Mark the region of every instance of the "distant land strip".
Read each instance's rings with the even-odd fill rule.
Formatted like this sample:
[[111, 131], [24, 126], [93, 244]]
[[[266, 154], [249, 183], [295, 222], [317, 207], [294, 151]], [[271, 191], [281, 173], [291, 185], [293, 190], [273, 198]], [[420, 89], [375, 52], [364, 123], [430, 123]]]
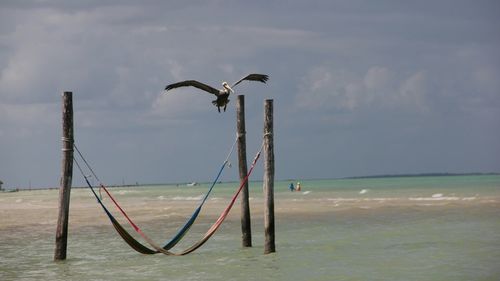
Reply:
[[[391, 178], [416, 177], [433, 177], [456, 176], [485, 176], [490, 175], [499, 176], [500, 172], [470, 172], [468, 173], [426, 173], [404, 174], [386, 174], [362, 176], [356, 176], [332, 178], [300, 178], [277, 179], [276, 181], [288, 181], [295, 182], [293, 181], [316, 180], [355, 179]], [[133, 184], [117, 184], [105, 185], [109, 188], [120, 187], [149, 186], [166, 185], [170, 185], [185, 186], [189, 184], [189, 182], [183, 182], [181, 183], [145, 183], [141, 184], [137, 183]], [[56, 186], [51, 187], [38, 187], [30, 188], [24, 187], [10, 188], [6, 188], [0, 189], [0, 192], [25, 191], [33, 190], [60, 189]], [[217, 183], [238, 183], [238, 181], [220, 181]], [[71, 189], [85, 188], [89, 188], [86, 186], [72, 186]], [[210, 182], [202, 182], [204, 181], [198, 183], [198, 185], [203, 185], [210, 184]], [[262, 182], [262, 180], [253, 180], [250, 182], [257, 183]], [[93, 187], [98, 188], [98, 184]]]
[[344, 177], [340, 179], [363, 179], [368, 178], [366, 179], [373, 178], [389, 178], [410, 177], [431, 177], [452, 176], [474, 176], [495, 175], [500, 175], [500, 173], [496, 172], [483, 173], [477, 172], [473, 172], [475, 173], [427, 173], [405, 174], [386, 174], [378, 175], [360, 176]]

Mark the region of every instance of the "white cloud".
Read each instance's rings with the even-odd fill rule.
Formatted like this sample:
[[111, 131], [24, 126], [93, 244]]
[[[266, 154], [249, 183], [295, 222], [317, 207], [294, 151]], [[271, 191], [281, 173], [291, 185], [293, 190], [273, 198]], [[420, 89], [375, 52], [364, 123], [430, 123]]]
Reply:
[[419, 111], [425, 111], [429, 109], [427, 103], [426, 96], [428, 95], [427, 84], [427, 80], [423, 72], [417, 72], [402, 82], [400, 87], [399, 94], [396, 98], [395, 103], [409, 106], [418, 110]]
[[365, 76], [363, 81], [366, 88], [366, 89], [371, 90], [378, 90], [386, 88], [388, 84], [392, 78], [392, 74], [386, 67], [374, 66], [376, 67], [371, 67], [367, 72]]
[[321, 66], [311, 69], [302, 82], [300, 86], [300, 92], [296, 98], [298, 106], [314, 110], [331, 108], [347, 110], [351, 111], [366, 107], [396, 108], [403, 107], [409, 110], [421, 111], [426, 109], [427, 82], [423, 72], [417, 72], [411, 75], [407, 78], [403, 77], [398, 77], [386, 67], [377, 66], [369, 68], [363, 76], [356, 73]]
[[12, 104], [0, 103], [0, 128], [4, 135], [14, 139], [25, 138], [31, 138], [48, 130], [52, 130], [58, 127], [60, 123], [58, 121], [60, 118], [60, 105], [56, 104], [48, 104], [44, 103], [34, 104]]
[[296, 102], [299, 107], [314, 110], [329, 108], [338, 108], [353, 109], [359, 102], [359, 88], [357, 85], [356, 77], [349, 73], [342, 71], [335, 71], [324, 66], [320, 66], [309, 70], [308, 74], [304, 77], [299, 86], [299, 92], [296, 97]]
[[185, 118], [188, 116], [192, 116], [197, 112], [204, 111], [208, 109], [217, 110], [210, 102], [215, 99], [215, 96], [194, 88], [188, 88], [186, 89], [177, 89], [167, 92], [160, 93], [154, 100], [152, 104], [151, 113], [155, 116], [166, 118], [166, 117], [173, 118]]

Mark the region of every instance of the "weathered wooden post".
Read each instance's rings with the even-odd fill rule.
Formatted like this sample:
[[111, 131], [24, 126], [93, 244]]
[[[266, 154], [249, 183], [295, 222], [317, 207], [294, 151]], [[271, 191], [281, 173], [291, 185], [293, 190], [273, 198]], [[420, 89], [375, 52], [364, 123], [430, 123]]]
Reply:
[[[245, 110], [244, 95], [238, 95], [237, 100], [237, 123], [238, 145], [238, 155], [240, 182], [244, 181], [247, 174], [246, 142], [245, 115]], [[242, 241], [242, 247], [252, 247], [251, 222], [249, 199], [248, 181], [246, 181], [241, 193], [241, 219]]]
[[265, 237], [264, 254], [272, 253], [276, 251], [275, 244], [275, 230], [274, 207], [274, 158], [273, 135], [273, 99], [269, 99], [265, 101], [264, 124], [264, 176], [263, 180], [264, 200], [265, 207], [264, 208], [264, 227]]
[[68, 223], [69, 215], [70, 195], [72, 179], [73, 157], [73, 145], [74, 141], [73, 136], [73, 117], [72, 92], [63, 92], [62, 119], [62, 127], [63, 131], [62, 142], [62, 173], [60, 181], [59, 200], [59, 210], [56, 234], [56, 243], [54, 260], [66, 260], [67, 245]]

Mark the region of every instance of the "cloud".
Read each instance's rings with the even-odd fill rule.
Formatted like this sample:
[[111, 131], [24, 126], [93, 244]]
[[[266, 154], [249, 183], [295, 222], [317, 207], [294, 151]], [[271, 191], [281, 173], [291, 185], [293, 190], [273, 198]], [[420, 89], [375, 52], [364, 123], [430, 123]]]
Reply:
[[323, 66], [319, 66], [309, 70], [307, 75], [303, 79], [299, 87], [301, 93], [296, 96], [296, 99], [297, 106], [308, 109], [315, 110], [328, 108], [351, 109], [355, 108], [360, 101], [359, 98], [359, 86], [357, 83], [356, 78], [352, 74], [345, 71], [336, 71]]
[[216, 97], [195, 88], [190, 88], [186, 89], [178, 89], [167, 92], [163, 92], [157, 96], [152, 105], [151, 111], [152, 115], [164, 118], [172, 118], [176, 119], [181, 118], [189, 118], [189, 116], [194, 116], [198, 112], [202, 112], [208, 109], [212, 110], [216, 110], [214, 106], [210, 103]]
[[424, 72], [417, 72], [402, 82], [399, 91], [399, 95], [396, 94], [395, 103], [409, 106], [413, 108], [418, 111], [424, 111], [428, 109], [426, 102], [426, 95], [428, 94], [426, 78]]
[[407, 110], [420, 112], [426, 109], [428, 90], [427, 81], [424, 72], [420, 71], [414, 73], [407, 77], [401, 75], [397, 75], [387, 67], [377, 66], [371, 67], [363, 74], [354, 73], [344, 70], [337, 70], [324, 66], [320, 66], [310, 70], [301, 83], [300, 88], [302, 93], [296, 96], [297, 106], [311, 110], [328, 109], [335, 109], [351, 111], [364, 110], [371, 107], [382, 108], [404, 108]]
[[376, 66], [375, 67], [371, 67], [367, 72], [363, 80], [364, 85], [366, 89], [371, 90], [377, 90], [384, 89], [391, 80], [393, 75], [386, 67]]
[[39, 136], [44, 134], [48, 130], [52, 131], [57, 127], [60, 116], [59, 110], [60, 106], [59, 104], [44, 103], [32, 104], [10, 104], [0, 103], [0, 129], [5, 136], [4, 140], [11, 139], [17, 140], [22, 139], [35, 139]]
[[[389, 132], [391, 142], [400, 145], [402, 151], [412, 153], [415, 137], [441, 140], [432, 144], [435, 151], [441, 142], [454, 143], [456, 139], [463, 139], [462, 152], [474, 146], [487, 148], [471, 136], [464, 136], [459, 126], [452, 128], [449, 123], [459, 120], [462, 127], [473, 128], [489, 143], [498, 143], [496, 126], [500, 117], [498, 35], [498, 18], [494, 12], [498, 5], [486, 4], [461, 4], [448, 14], [450, 3], [441, 0], [432, 5], [361, 2], [321, 1], [310, 3], [290, 1], [284, 11], [282, 4], [262, 2], [187, 1], [91, 1], [79, 2], [53, 0], [49, 1], [2, 1], [0, 5], [0, 134], [2, 138], [1, 155], [7, 155], [17, 143], [34, 148], [54, 143], [54, 137], [59, 140], [60, 92], [72, 90], [79, 141], [97, 151], [94, 156], [107, 164], [104, 171], [114, 178], [121, 178], [113, 164], [132, 172], [143, 152], [153, 159], [143, 159], [137, 173], [153, 182], [165, 175], [162, 171], [152, 174], [150, 167], [158, 167], [162, 157], [192, 159], [191, 150], [208, 155], [197, 160], [195, 174], [207, 175], [203, 168], [211, 165], [208, 159], [217, 156], [220, 140], [234, 130], [234, 96], [227, 113], [218, 114], [211, 102], [215, 97], [191, 88], [162, 93], [166, 84], [193, 78], [218, 88], [222, 80], [233, 81], [250, 72], [262, 72], [272, 76], [265, 86], [249, 84], [237, 89], [246, 95], [247, 131], [261, 131], [262, 98], [275, 99], [278, 161], [284, 176], [294, 176], [295, 172], [324, 177], [334, 176], [330, 161], [341, 151], [360, 151], [359, 146], [367, 147], [358, 156], [368, 168], [379, 167], [379, 159], [370, 159], [373, 144], [370, 139], [381, 131]], [[59, 174], [57, 166], [32, 163], [31, 170], [43, 169], [38, 174]], [[0, 163], [0, 170], [13, 175], [13, 167], [23, 167], [14, 156], [10, 165]], [[191, 176], [169, 162], [165, 169], [178, 171], [172, 176], [181, 179]], [[302, 167], [293, 160], [297, 155], [315, 165]], [[119, 147], [102, 148], [104, 143], [125, 143]], [[55, 158], [47, 151], [41, 151], [41, 158]], [[120, 161], [114, 161], [103, 155], [120, 155]], [[357, 174], [355, 164], [344, 173]], [[424, 158], [414, 166], [428, 167]], [[344, 153], [342, 162], [349, 161], [350, 153]], [[200, 145], [200, 140], [211, 144], [209, 149]], [[341, 140], [334, 149], [330, 143], [335, 139]], [[408, 137], [408, 124], [412, 124], [412, 137]], [[440, 147], [451, 155], [447, 144]], [[183, 160], [189, 168], [193, 160]], [[386, 159], [399, 159], [395, 153]]]

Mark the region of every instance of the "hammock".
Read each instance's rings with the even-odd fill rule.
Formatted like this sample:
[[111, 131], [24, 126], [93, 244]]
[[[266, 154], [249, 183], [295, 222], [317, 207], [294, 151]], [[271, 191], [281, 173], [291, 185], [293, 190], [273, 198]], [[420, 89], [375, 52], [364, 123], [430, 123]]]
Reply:
[[[236, 144], [238, 137], [236, 137], [227, 156], [216, 177], [212, 183], [210, 187], [198, 206], [195, 210], [191, 216], [170, 241], [166, 242], [162, 248], [168, 250], [175, 246], [184, 236], [189, 230], [196, 220], [204, 204], [208, 198], [223, 171], [227, 164]], [[135, 224], [121, 207], [108, 190], [105, 185], [101, 183], [97, 176], [80, 151], [74, 143], [75, 149], [80, 157], [82, 159], [86, 166], [99, 183], [100, 185], [99, 193], [102, 188], [107, 194], [116, 206], [129, 222], [129, 224], [137, 231], [141, 229]], [[80, 166], [77, 164], [88, 185], [92, 188], [91, 185], [87, 179]]]
[[[233, 197], [231, 202], [221, 214], [218, 219], [214, 224], [207, 232], [203, 238], [192, 246], [180, 253], [174, 253], [167, 251], [171, 248], [176, 245], [191, 227], [200, 212], [203, 205], [218, 179], [223, 169], [228, 162], [229, 157], [233, 151], [235, 143], [234, 142], [231, 150], [216, 178], [214, 182], [198, 207], [194, 212], [192, 216], [171, 240], [163, 248], [157, 245], [133, 222], [119, 205], [102, 183], [100, 185], [122, 213], [127, 219], [136, 232], [140, 234], [155, 250], [150, 249], [139, 242], [126, 231], [113, 216], [105, 206], [100, 198], [97, 194], [85, 175], [79, 163], [75, 160], [76, 165], [84, 177], [87, 184], [117, 231], [127, 244], [137, 251], [144, 254], [150, 254], [163, 253], [169, 255], [184, 255], [192, 252], [203, 245], [215, 232], [220, 226], [227, 216], [240, 192], [250, 176], [264, 146], [262, 146], [257, 154], [247, 175], [241, 184], [239, 188]], [[97, 177], [78, 149], [75, 144], [76, 150], [89, 169], [99, 182]]]

